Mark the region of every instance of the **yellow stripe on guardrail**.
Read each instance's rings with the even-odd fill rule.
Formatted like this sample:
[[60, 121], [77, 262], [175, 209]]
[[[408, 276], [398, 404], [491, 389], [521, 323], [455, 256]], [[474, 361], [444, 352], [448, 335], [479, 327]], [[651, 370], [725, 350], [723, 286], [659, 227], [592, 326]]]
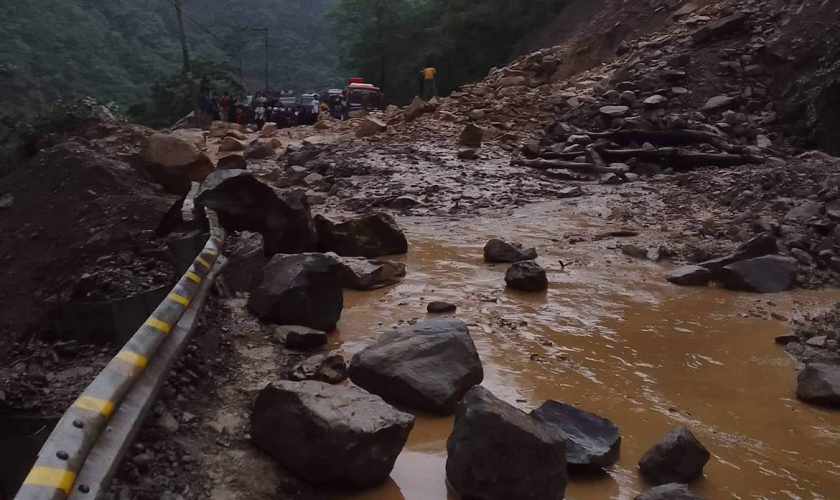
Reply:
[[118, 353], [115, 358], [136, 366], [140, 368], [145, 368], [148, 363], [148, 359], [143, 356], [129, 351], [123, 350]]
[[154, 318], [150, 318], [145, 322], [145, 326], [146, 325], [161, 331], [166, 334], [170, 333], [171, 329], [170, 325], [164, 322]]
[[170, 293], [167, 297], [168, 299], [178, 303], [184, 306], [184, 307], [188, 307], [190, 303], [190, 300], [178, 294], [172, 293]]
[[48, 487], [58, 489], [64, 491], [66, 495], [69, 495], [75, 482], [76, 474], [72, 471], [62, 469], [58, 469], [40, 466], [35, 466], [24, 481], [24, 485]]
[[76, 400], [76, 401], [73, 405], [74, 407], [99, 413], [103, 415], [107, 418], [113, 413], [115, 407], [113, 403], [107, 400], [86, 396], [82, 396]]
[[190, 271], [186, 273], [187, 278], [198, 284], [200, 284], [202, 280], [198, 275], [191, 271]]
[[195, 261], [208, 269], [210, 269], [211, 266], [209, 262], [200, 257], [196, 257]]

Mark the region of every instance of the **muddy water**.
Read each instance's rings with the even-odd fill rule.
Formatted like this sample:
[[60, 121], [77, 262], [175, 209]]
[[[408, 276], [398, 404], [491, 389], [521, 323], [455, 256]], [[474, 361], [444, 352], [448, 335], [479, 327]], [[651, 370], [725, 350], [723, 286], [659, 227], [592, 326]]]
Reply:
[[[798, 292], [770, 298], [731, 293], [720, 289], [688, 289], [669, 286], [661, 278], [664, 268], [654, 263], [631, 262], [618, 254], [615, 239], [572, 246], [561, 242], [564, 233], [591, 235], [612, 228], [590, 213], [560, 203], [530, 206], [504, 219], [492, 218], [455, 222], [427, 219], [402, 221], [413, 246], [407, 258], [408, 279], [395, 288], [364, 294], [348, 293], [338, 344], [348, 355], [359, 350], [391, 325], [426, 318], [425, 305], [431, 300], [447, 300], [459, 305], [457, 316], [468, 322], [485, 368], [485, 388], [527, 412], [549, 398], [570, 402], [611, 419], [620, 427], [623, 438], [620, 462], [603, 476], [571, 480], [566, 497], [577, 500], [630, 499], [648, 487], [638, 477], [635, 465], [645, 450], [677, 425], [688, 425], [714, 454], [695, 490], [710, 499], [840, 499], [840, 414], [804, 406], [794, 399], [796, 365], [772, 339], [788, 331], [786, 323], [758, 318], [770, 311], [785, 314], [794, 306], [822, 303], [837, 297], [837, 292]], [[359, 500], [441, 500], [457, 498], [445, 487], [445, 445], [454, 420], [419, 415], [412, 435], [387, 484], [375, 490], [335, 498]], [[541, 264], [548, 269], [551, 288], [544, 296], [504, 291], [504, 266], [482, 264], [481, 250], [488, 237], [505, 236], [538, 246]], [[558, 260], [575, 263], [562, 270]]]

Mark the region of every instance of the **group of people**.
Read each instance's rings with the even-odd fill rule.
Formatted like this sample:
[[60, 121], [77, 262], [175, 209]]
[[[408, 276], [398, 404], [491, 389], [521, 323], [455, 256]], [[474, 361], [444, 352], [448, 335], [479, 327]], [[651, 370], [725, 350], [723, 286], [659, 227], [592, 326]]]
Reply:
[[319, 96], [315, 94], [310, 103], [294, 104], [283, 101], [284, 94], [276, 92], [266, 92], [244, 97], [233, 95], [228, 92], [217, 98], [211, 96], [209, 79], [205, 78], [201, 82], [199, 93], [199, 109], [203, 116], [201, 121], [225, 121], [242, 125], [254, 125], [261, 130], [265, 123], [273, 122], [277, 124], [279, 128], [287, 128], [302, 125], [314, 125], [318, 120], [321, 112], [331, 109], [325, 103], [321, 103]]

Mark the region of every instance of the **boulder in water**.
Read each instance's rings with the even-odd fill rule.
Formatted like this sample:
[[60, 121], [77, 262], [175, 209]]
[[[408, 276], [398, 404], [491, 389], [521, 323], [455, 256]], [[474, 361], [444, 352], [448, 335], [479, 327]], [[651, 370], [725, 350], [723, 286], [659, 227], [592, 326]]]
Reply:
[[408, 243], [404, 234], [390, 215], [380, 212], [339, 223], [334, 223], [320, 215], [315, 218], [319, 240], [319, 248], [325, 252], [333, 252], [341, 256], [374, 258], [408, 253]]
[[639, 467], [642, 474], [654, 484], [659, 485], [670, 483], [682, 483], [686, 484], [702, 476], [704, 467], [710, 458], [710, 453], [689, 430], [683, 427], [678, 427], [661, 441], [646, 452], [639, 462]]
[[502, 500], [560, 500], [564, 499], [567, 482], [564, 441], [546, 425], [530, 417], [520, 410], [497, 398], [481, 386], [476, 386], [469, 391], [458, 405], [454, 429], [447, 442], [446, 476], [451, 486], [463, 499]]
[[532, 417], [548, 425], [566, 444], [566, 460], [569, 467], [600, 468], [605, 468], [614, 464], [619, 460], [621, 437], [618, 427], [609, 420], [558, 401], [550, 400], [531, 412]]
[[259, 318], [281, 325], [299, 325], [327, 332], [335, 330], [343, 308], [343, 290], [336, 282], [335, 277], [340, 271], [340, 265], [332, 258], [318, 254], [306, 254], [302, 255], [277, 255], [271, 259], [255, 282], [247, 305]]
[[822, 406], [831, 407], [840, 407], [840, 366], [817, 363], [807, 364], [805, 369], [801, 371], [798, 377], [797, 397], [806, 402]]
[[671, 483], [655, 487], [648, 491], [635, 497], [635, 500], [702, 500], [704, 499], [692, 493], [688, 486], [684, 484]]
[[492, 239], [485, 245], [483, 253], [485, 261], [489, 263], [512, 263], [530, 260], [535, 260], [538, 256], [534, 248], [526, 248], [520, 243], [509, 242], [499, 239]]
[[393, 403], [417, 409], [445, 415], [454, 413], [458, 402], [470, 388], [482, 382], [484, 373], [480, 360], [466, 324], [458, 319], [445, 318], [430, 320], [388, 331], [373, 344], [362, 350], [352, 358], [349, 371], [351, 380], [357, 385]]
[[294, 382], [284, 381], [270, 384], [258, 394], [251, 418], [251, 438], [254, 445], [266, 452], [300, 478], [315, 484], [348, 484], [361, 487], [369, 487], [383, 482], [388, 478], [413, 426], [415, 417], [397, 410], [377, 397], [357, 388], [331, 385], [319, 382]]
[[690, 265], [679, 268], [670, 272], [666, 278], [667, 281], [678, 285], [689, 286], [706, 286], [711, 282], [713, 275], [711, 271], [703, 267]]
[[406, 275], [405, 265], [401, 263], [379, 260], [370, 260], [365, 258], [341, 257], [335, 254], [326, 254], [334, 257], [342, 267], [338, 275], [338, 283], [343, 287], [358, 290], [374, 290], [399, 283]]
[[769, 255], [763, 257], [737, 262], [724, 267], [721, 271], [719, 277], [724, 286], [728, 289], [758, 293], [777, 293], [789, 290], [794, 286], [799, 264], [795, 259], [779, 256]]
[[546, 271], [534, 261], [516, 262], [506, 272], [505, 280], [508, 287], [515, 290], [527, 292], [545, 292], [548, 288], [548, 281]]

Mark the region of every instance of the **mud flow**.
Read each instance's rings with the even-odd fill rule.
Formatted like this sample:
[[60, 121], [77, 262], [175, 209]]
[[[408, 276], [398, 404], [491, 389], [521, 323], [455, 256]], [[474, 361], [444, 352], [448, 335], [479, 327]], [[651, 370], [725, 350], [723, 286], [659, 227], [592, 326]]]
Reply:
[[[644, 452], [677, 425], [689, 426], [713, 454], [702, 480], [691, 486], [699, 494], [711, 499], [836, 499], [840, 490], [840, 414], [805, 406], [795, 400], [795, 363], [772, 339], [789, 331], [783, 319], [793, 305], [824, 303], [836, 297], [836, 291], [803, 292], [771, 296], [740, 295], [717, 288], [695, 289], [673, 287], [662, 281], [663, 267], [656, 263], [625, 260], [614, 251], [618, 240], [606, 240], [584, 248], [551, 242], [569, 232], [592, 235], [614, 227], [597, 224], [559, 204], [540, 204], [523, 208], [505, 219], [491, 218], [462, 221], [402, 219], [413, 246], [406, 259], [408, 278], [398, 287], [371, 293], [348, 293], [336, 347], [351, 356], [393, 325], [426, 318], [425, 304], [440, 299], [458, 304], [457, 316], [468, 323], [485, 367], [484, 387], [528, 412], [549, 398], [569, 402], [613, 420], [622, 429], [621, 461], [602, 476], [572, 477], [566, 497], [579, 500], [628, 499], [647, 489], [635, 467]], [[359, 494], [336, 494], [332, 498], [347, 500], [441, 500], [457, 498], [445, 485], [446, 444], [454, 419], [419, 415], [413, 432], [386, 486]], [[537, 247], [542, 265], [548, 269], [551, 287], [547, 294], [529, 295], [504, 291], [504, 266], [483, 264], [481, 250], [488, 237], [509, 237]]]

